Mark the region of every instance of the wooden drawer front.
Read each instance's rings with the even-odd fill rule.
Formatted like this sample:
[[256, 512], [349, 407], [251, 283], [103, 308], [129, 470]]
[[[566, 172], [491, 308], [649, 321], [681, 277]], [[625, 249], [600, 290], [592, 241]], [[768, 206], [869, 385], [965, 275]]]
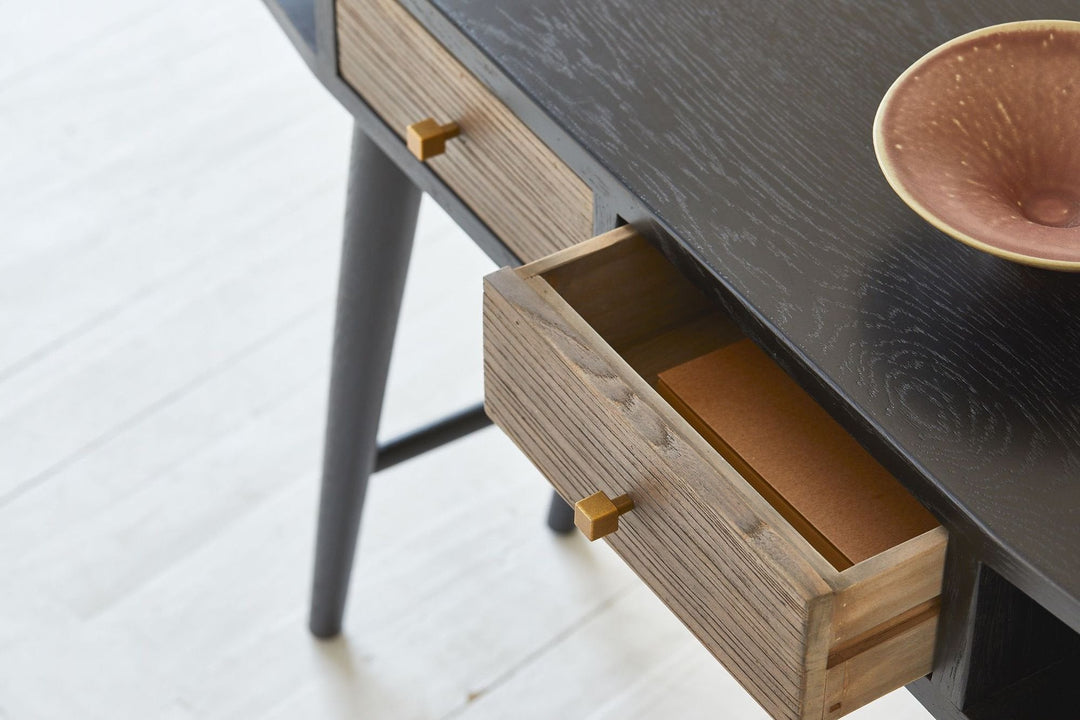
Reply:
[[448, 142], [445, 153], [426, 162], [519, 258], [526, 263], [588, 238], [592, 233], [593, 200], [591, 190], [505, 106], [473, 76], [395, 0], [338, 0], [336, 4], [340, 74], [390, 126], [403, 137], [407, 126], [430, 116], [440, 123], [457, 121], [462, 135]]
[[487, 411], [571, 503], [602, 489], [611, 496], [629, 492], [637, 507], [621, 517], [609, 543], [769, 713], [778, 718], [834, 718], [930, 672], [946, 539], [939, 527], [840, 572], [834, 568], [657, 394], [652, 385], [658, 372], [732, 341], [739, 331], [648, 244], [625, 228], [528, 266], [489, 275], [485, 288], [485, 377]]

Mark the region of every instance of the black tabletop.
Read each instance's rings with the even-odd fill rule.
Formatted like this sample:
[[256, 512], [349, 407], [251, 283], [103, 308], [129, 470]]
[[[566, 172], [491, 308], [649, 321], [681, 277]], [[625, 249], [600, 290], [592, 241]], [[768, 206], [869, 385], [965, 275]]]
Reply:
[[985, 255], [951, 240], [922, 221], [890, 190], [875, 161], [870, 130], [877, 105], [892, 81], [922, 54], [956, 35], [994, 23], [1033, 18], [1080, 19], [1080, 5], [1064, 1], [1005, 1], [727, 0], [433, 0], [433, 4], [590, 156], [638, 199], [727, 296], [736, 300], [784, 365], [800, 369], [820, 385], [815, 392], [890, 459], [891, 467], [957, 533], [980, 545], [998, 570], [1080, 630], [1080, 276], [1033, 269]]

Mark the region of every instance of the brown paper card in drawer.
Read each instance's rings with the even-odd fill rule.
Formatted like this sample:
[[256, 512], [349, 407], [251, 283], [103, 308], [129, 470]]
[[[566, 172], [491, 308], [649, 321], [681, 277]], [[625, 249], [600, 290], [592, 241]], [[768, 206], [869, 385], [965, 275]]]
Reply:
[[753, 342], [742, 340], [659, 374], [659, 391], [705, 438], [837, 568], [841, 570], [935, 527], [938, 522], [872, 456]]

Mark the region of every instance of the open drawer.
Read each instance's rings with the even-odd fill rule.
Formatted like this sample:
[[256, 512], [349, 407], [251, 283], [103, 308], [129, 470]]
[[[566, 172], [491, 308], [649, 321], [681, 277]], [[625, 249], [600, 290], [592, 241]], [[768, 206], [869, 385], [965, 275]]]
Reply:
[[621, 228], [518, 269], [504, 269], [488, 277], [485, 284], [485, 374], [487, 411], [571, 504], [601, 490], [613, 496], [629, 494], [635, 505], [607, 541], [771, 715], [778, 718], [836, 718], [931, 671], [947, 536], [940, 526], [842, 570], [837, 569], [736, 471], [655, 389], [657, 374], [742, 338], [733, 321], [630, 228]]

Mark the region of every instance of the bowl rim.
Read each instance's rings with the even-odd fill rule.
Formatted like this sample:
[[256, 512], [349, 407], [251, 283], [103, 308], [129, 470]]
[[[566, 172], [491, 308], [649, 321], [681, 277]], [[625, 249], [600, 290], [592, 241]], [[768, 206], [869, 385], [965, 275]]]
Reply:
[[873, 124], [873, 144], [878, 164], [890, 186], [910, 208], [933, 226], [957, 240], [984, 252], [1019, 263], [1055, 270], [1080, 271], [1080, 261], [1058, 260], [1003, 249], [978, 239], [962, 231], [931, 212], [909, 192], [900, 179], [887, 155], [883, 125], [885, 112], [898, 90], [915, 73], [938, 55], [956, 46], [987, 35], [1046, 29], [1080, 34], [1080, 21], [1048, 19], [1037, 19], [1007, 22], [980, 28], [948, 40], [924, 54], [895, 79], [878, 105]]

